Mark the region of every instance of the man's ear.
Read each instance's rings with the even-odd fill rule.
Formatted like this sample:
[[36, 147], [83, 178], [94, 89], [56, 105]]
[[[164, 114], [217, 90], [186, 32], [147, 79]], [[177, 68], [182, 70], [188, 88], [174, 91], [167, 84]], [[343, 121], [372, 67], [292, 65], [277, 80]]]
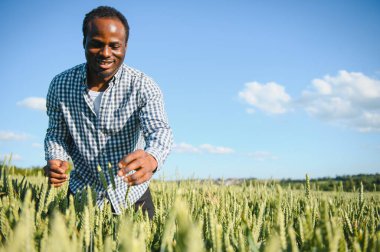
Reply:
[[86, 40], [85, 36], [83, 39], [83, 48], [85, 48]]

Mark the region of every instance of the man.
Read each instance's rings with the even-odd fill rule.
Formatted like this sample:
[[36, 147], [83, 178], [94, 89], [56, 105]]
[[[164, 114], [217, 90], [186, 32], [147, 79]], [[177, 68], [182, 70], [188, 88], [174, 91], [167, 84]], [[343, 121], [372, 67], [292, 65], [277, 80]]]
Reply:
[[[122, 208], [135, 203], [135, 207], [142, 205], [143, 211], [148, 211], [149, 217], [153, 217], [154, 209], [148, 186], [153, 173], [160, 168], [170, 151], [172, 143], [172, 133], [168, 123], [164, 109], [162, 93], [154, 81], [143, 73], [123, 64], [129, 35], [129, 27], [126, 18], [118, 11], [111, 7], [101, 6], [86, 14], [83, 23], [83, 43], [86, 59], [86, 63], [74, 67], [56, 76], [51, 82], [47, 96], [47, 111], [49, 122], [45, 140], [45, 149], [47, 164], [45, 171], [51, 185], [59, 187], [69, 179], [65, 172], [68, 168], [68, 157], [72, 159], [74, 167], [70, 175], [69, 193], [74, 194], [88, 185], [94, 187], [98, 194], [96, 203], [101, 206], [106, 198], [111, 202], [114, 212], [119, 214]], [[102, 181], [101, 173], [105, 176], [106, 186]], [[115, 190], [113, 186], [113, 176], [115, 183]], [[113, 175], [108, 172], [109, 166]], [[103, 171], [98, 171], [99, 166]]]

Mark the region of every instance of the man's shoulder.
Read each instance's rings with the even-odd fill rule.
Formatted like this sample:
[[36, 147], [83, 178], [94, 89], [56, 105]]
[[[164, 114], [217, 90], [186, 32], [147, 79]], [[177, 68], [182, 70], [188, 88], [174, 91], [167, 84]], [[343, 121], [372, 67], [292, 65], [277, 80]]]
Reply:
[[85, 64], [87, 63], [83, 63], [78, 65], [77, 65], [66, 70], [58, 74], [53, 78], [53, 82], [62, 81], [67, 79], [68, 78], [82, 77], [84, 72]]
[[137, 69], [129, 66], [123, 63], [122, 66], [123, 70], [126, 74], [124, 75], [127, 77], [129, 76], [139, 81], [153, 81], [153, 79], [149, 76], [140, 70]]
[[131, 67], [124, 64], [122, 66], [125, 74], [125, 78], [131, 81], [131, 83], [137, 90], [139, 94], [146, 98], [146, 97], [151, 96], [157, 94], [161, 94], [161, 92], [160, 88], [153, 78], [152, 78], [141, 71]]

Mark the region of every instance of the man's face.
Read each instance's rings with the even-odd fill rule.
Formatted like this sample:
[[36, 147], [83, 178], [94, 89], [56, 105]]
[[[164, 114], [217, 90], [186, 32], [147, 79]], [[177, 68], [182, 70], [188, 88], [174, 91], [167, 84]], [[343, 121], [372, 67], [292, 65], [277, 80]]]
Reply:
[[125, 29], [121, 21], [115, 18], [96, 18], [88, 23], [88, 31], [84, 42], [85, 54], [88, 66], [88, 76], [91, 81], [107, 82], [111, 79], [123, 62], [125, 55], [127, 46], [126, 41], [126, 34]]

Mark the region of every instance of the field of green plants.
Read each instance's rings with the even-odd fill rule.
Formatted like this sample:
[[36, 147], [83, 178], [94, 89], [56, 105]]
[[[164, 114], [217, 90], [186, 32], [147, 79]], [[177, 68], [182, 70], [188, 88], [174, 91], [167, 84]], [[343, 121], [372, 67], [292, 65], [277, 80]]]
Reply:
[[282, 187], [275, 182], [245, 183], [241, 185], [219, 185], [211, 181], [179, 181], [175, 182], [153, 181], [151, 187], [156, 213], [152, 222], [140, 212], [127, 209], [121, 216], [113, 215], [109, 203], [102, 210], [94, 205], [94, 194], [89, 187], [74, 198], [66, 199], [67, 185], [58, 189], [48, 187], [47, 180], [42, 175], [25, 176], [12, 174], [12, 169], [5, 165], [1, 167], [0, 188], [0, 251], [189, 251], [193, 252], [200, 251], [380, 251], [380, 194], [376, 192], [363, 192], [363, 186], [356, 192], [346, 192], [341, 188], [335, 192], [323, 192], [312, 190], [308, 178], [302, 190], [286, 187]]

